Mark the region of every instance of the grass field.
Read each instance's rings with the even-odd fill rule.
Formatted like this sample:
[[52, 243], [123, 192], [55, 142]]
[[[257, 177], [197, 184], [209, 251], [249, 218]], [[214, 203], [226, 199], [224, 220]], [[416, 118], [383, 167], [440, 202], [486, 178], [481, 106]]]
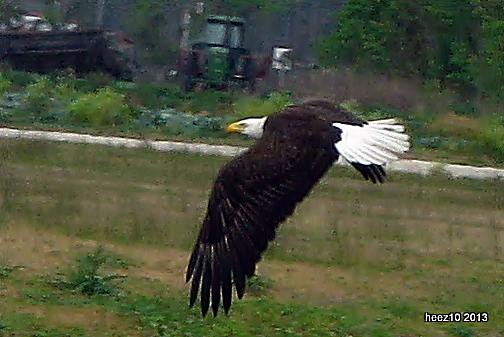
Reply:
[[[199, 309], [188, 310], [187, 289], [183, 279], [189, 252], [198, 230], [214, 175], [226, 158], [80, 145], [0, 140], [0, 336], [361, 336], [501, 336], [504, 332], [504, 231], [504, 183], [499, 181], [454, 180], [441, 176], [423, 177], [391, 173], [386, 185], [376, 186], [362, 180], [357, 173], [345, 168], [333, 168], [281, 229], [278, 237], [259, 266], [260, 277], [250, 282], [250, 290], [242, 301], [235, 301], [229, 316], [201, 319]], [[424, 311], [439, 313], [464, 311], [487, 312], [490, 320], [485, 323], [423, 323]], [[125, 277], [114, 280], [115, 273]]]

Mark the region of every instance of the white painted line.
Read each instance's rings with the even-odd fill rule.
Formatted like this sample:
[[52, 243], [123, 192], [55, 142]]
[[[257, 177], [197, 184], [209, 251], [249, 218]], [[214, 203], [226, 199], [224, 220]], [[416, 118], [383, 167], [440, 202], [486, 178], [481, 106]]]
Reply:
[[[0, 138], [38, 140], [103, 145], [117, 147], [136, 148], [147, 147], [158, 151], [169, 152], [182, 152], [199, 153], [205, 155], [212, 155], [232, 157], [238, 155], [247, 149], [244, 147], [239, 147], [223, 145], [212, 145], [200, 143], [190, 143], [167, 141], [156, 141], [132, 139], [119, 137], [91, 136], [93, 135], [63, 132], [22, 130], [7, 128], [0, 128]], [[457, 178], [486, 179], [504, 179], [504, 169], [500, 169], [489, 167], [477, 167], [464, 165], [446, 164], [438, 162], [431, 162], [416, 160], [398, 160], [389, 166], [387, 170], [421, 175], [425, 176], [435, 172], [439, 172], [443, 171], [447, 174]], [[349, 164], [339, 160], [336, 165], [348, 166]]]

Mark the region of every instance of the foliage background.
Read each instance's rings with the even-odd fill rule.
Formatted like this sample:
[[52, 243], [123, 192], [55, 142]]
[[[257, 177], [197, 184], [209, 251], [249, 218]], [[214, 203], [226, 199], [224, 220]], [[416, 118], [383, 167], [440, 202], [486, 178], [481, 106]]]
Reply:
[[504, 51], [502, 47], [504, 36], [504, 9], [501, 1], [492, 0], [488, 1], [473, 0], [465, 2], [444, 0], [432, 1], [421, 0], [412, 2], [404, 0], [384, 1], [350, 0], [335, 16], [339, 28], [331, 34], [319, 37], [317, 49], [320, 60], [324, 65], [334, 67], [350, 67], [364, 71], [369, 71], [410, 78], [419, 77], [429, 84], [454, 90], [466, 99], [488, 99], [500, 107], [499, 101], [502, 97]]

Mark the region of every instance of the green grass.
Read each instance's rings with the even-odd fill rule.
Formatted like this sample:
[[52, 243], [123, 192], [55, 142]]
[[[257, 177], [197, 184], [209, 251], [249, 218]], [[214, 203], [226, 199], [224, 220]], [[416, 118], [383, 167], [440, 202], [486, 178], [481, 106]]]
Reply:
[[[9, 306], [21, 308], [16, 312], [9, 312], [1, 323], [5, 332], [23, 336], [130, 336], [134, 335], [147, 336], [179, 336], [196, 335], [215, 336], [230, 335], [249, 336], [266, 335], [271, 336], [302, 335], [309, 334], [315, 336], [389, 336], [390, 329], [400, 332], [396, 325], [406, 319], [402, 314], [389, 313], [381, 308], [375, 303], [357, 302], [351, 301], [323, 307], [307, 306], [300, 304], [282, 304], [264, 297], [258, 297], [237, 303], [229, 317], [220, 316], [215, 319], [202, 319], [196, 311], [187, 311], [187, 300], [180, 294], [167, 294], [162, 285], [156, 282], [150, 282], [149, 287], [155, 290], [156, 294], [131, 293], [121, 297], [85, 296], [55, 289], [42, 280], [36, 278], [22, 284], [23, 288], [16, 299], [9, 301]], [[422, 330], [413, 328], [401, 330], [410, 333]], [[21, 276], [13, 281], [23, 282]]]
[[253, 297], [236, 303], [229, 317], [221, 316], [209, 319], [202, 319], [197, 311], [188, 311], [186, 298], [177, 290], [166, 289], [166, 285], [156, 281], [143, 281], [144, 286], [148, 285], [150, 293], [145, 293], [137, 284], [140, 280], [132, 279], [125, 281], [125, 286], [135, 286], [136, 292], [126, 292], [121, 296], [87, 296], [54, 288], [41, 278], [26, 278], [20, 273], [6, 285], [18, 284], [19, 290], [14, 299], [9, 299], [7, 308], [18, 308], [17, 312], [6, 312], [5, 319], [1, 322], [4, 331], [29, 336], [56, 336], [64, 334], [70, 336], [98, 336], [102, 335], [123, 336], [142, 335], [155, 336], [178, 336], [195, 335], [216, 336], [229, 335], [250, 336], [263, 335], [274, 336], [297, 335], [330, 336], [387, 336], [414, 335], [459, 336], [463, 333], [476, 335], [478, 332], [493, 331], [484, 325], [438, 324], [426, 325], [419, 324], [422, 313], [411, 303], [398, 299], [392, 299], [381, 302], [371, 299], [347, 299], [330, 305], [316, 306], [299, 303], [283, 303], [264, 297]]
[[[242, 301], [235, 300], [229, 317], [201, 319], [198, 308], [188, 310], [187, 288], [183, 281], [188, 255], [200, 225], [214, 176], [226, 158], [120, 149], [96, 146], [1, 140], [0, 203], [0, 270], [6, 271], [0, 283], [0, 332], [23, 336], [197, 336], [248, 335], [376, 336], [497, 336], [503, 333], [504, 315], [503, 196], [504, 182], [451, 179], [438, 174], [428, 178], [391, 172], [385, 185], [376, 186], [362, 180], [356, 172], [345, 168], [333, 168], [284, 225], [259, 266], [260, 277], [249, 282], [250, 290]], [[491, 322], [467, 324], [423, 323], [423, 311], [440, 313], [454, 311], [487, 311]], [[72, 280], [74, 286], [80, 280], [93, 280], [91, 287], [109, 287], [106, 295], [53, 281]], [[100, 246], [104, 249], [91, 264], [98, 268], [84, 268]], [[127, 277], [108, 282], [106, 276], [118, 274]]]

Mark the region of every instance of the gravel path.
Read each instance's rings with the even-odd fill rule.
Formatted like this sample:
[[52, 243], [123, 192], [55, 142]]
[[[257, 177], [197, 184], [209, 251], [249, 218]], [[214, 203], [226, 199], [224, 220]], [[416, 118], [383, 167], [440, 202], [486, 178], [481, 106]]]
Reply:
[[[232, 157], [242, 152], [247, 148], [241, 147], [218, 145], [211, 145], [199, 143], [190, 143], [166, 141], [148, 141], [118, 137], [92, 136], [93, 135], [62, 132], [36, 131], [0, 128], [0, 138], [40, 140], [76, 143], [104, 145], [118, 147], [134, 148], [149, 147], [155, 150], [167, 152], [183, 152], [200, 153], [206, 155], [215, 155]], [[488, 167], [478, 167], [463, 165], [446, 164], [437, 162], [431, 162], [416, 160], [399, 160], [389, 166], [387, 170], [392, 171], [396, 171], [414, 174], [428, 175], [434, 172], [438, 172], [445, 171], [445, 173], [458, 178], [487, 179], [504, 179], [504, 169], [499, 169]], [[337, 165], [349, 165], [346, 163], [338, 160]]]

